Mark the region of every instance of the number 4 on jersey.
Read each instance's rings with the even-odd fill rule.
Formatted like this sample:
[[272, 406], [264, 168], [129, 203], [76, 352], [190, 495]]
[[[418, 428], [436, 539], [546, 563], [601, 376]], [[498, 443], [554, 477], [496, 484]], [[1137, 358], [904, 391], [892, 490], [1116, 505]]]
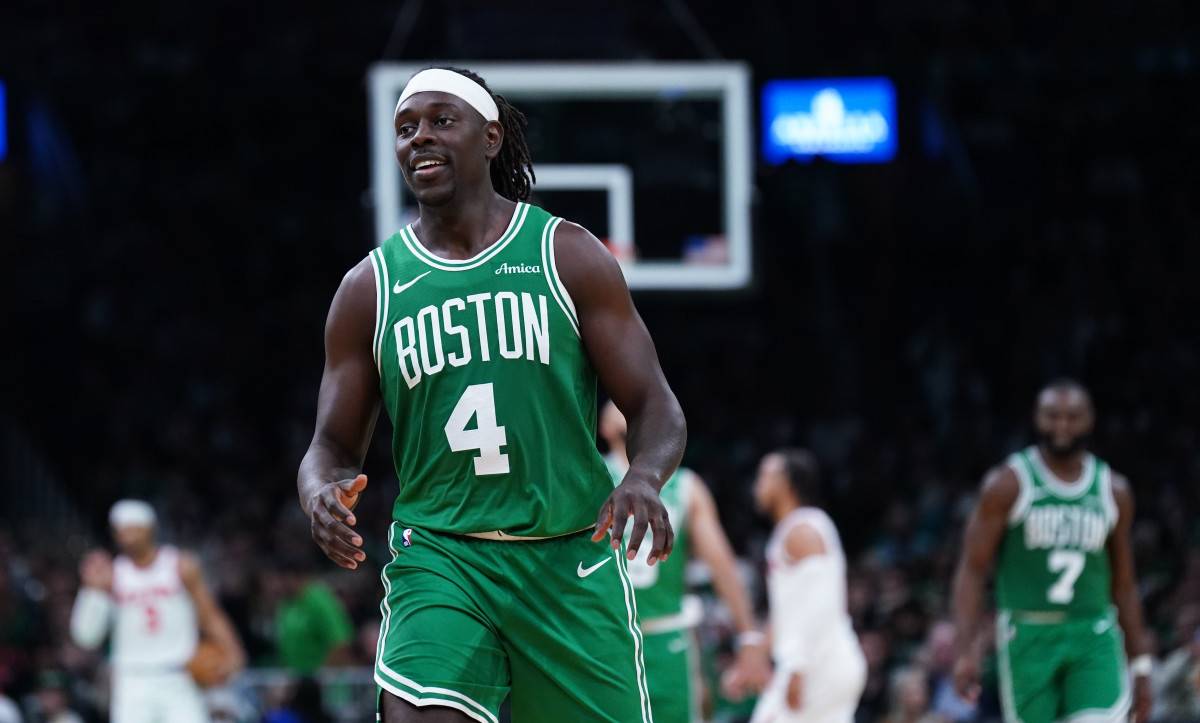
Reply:
[[[493, 383], [487, 383], [468, 386], [454, 408], [444, 428], [450, 448], [456, 452], [479, 449], [480, 455], [474, 458], [474, 468], [477, 476], [505, 474], [510, 471], [508, 455], [501, 452], [501, 448], [507, 444], [505, 427], [497, 425]], [[466, 429], [472, 417], [477, 421], [474, 429]]]

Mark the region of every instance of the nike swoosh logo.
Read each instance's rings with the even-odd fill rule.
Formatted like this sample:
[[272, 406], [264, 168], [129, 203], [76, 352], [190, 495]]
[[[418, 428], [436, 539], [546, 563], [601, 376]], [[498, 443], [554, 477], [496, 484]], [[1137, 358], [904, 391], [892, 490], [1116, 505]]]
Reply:
[[397, 281], [393, 289], [393, 293], [398, 294], [410, 287], [426, 275], [432, 272], [428, 271], [416, 277], [407, 283], [402, 285]]
[[1102, 634], [1112, 627], [1114, 621], [1107, 619], [1097, 621], [1097, 623], [1092, 627], [1096, 635]]
[[583, 567], [582, 562], [579, 563], [577, 570], [577, 575], [581, 578], [585, 578], [594, 572], [613, 558], [609, 557], [602, 560], [594, 565], [587, 568]]

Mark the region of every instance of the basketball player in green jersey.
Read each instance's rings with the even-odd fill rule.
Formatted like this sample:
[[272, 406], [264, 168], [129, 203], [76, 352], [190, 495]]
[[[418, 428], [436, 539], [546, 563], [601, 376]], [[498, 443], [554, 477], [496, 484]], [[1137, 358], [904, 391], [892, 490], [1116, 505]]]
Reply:
[[[384, 567], [383, 617], [375, 670], [381, 719], [387, 723], [497, 723], [501, 702], [511, 693], [512, 719], [526, 723], [572, 721], [651, 722], [634, 597], [626, 567], [651, 529], [650, 560], [667, 560], [674, 537], [658, 491], [677, 468], [687, 439], [682, 412], [662, 373], [654, 347], [611, 253], [589, 232], [529, 205], [532, 170], [521, 130], [525, 117], [468, 70], [428, 69], [411, 78], [395, 108], [396, 157], [419, 206], [419, 218], [383, 243], [347, 274], [333, 299], [325, 330], [326, 353], [314, 437], [298, 472], [298, 492], [315, 540], [331, 560], [351, 570], [365, 559], [352, 510], [367, 480], [360, 471], [381, 405], [394, 423], [392, 448], [399, 484], [389, 536], [393, 559]], [[597, 380], [629, 418], [630, 469], [615, 491], [595, 443]], [[620, 553], [627, 524], [632, 527], [625, 555]]]
[[1059, 380], [1040, 390], [1034, 415], [1038, 444], [1010, 456], [1005, 464], [990, 471], [984, 479], [979, 503], [968, 522], [953, 591], [957, 660], [954, 673], [958, 692], [971, 700], [977, 697], [980, 666], [976, 625], [981, 611], [985, 579], [994, 560], [997, 616], [996, 639], [1002, 704], [1006, 720], [1036, 723], [1055, 721], [1125, 721], [1132, 707], [1135, 721], [1146, 721], [1151, 705], [1149, 678], [1151, 660], [1143, 645], [1143, 624], [1129, 537], [1135, 505], [1128, 480], [1086, 450], [1095, 414], [1088, 391], [1074, 380]]
[[[676, 554], [667, 561], [652, 567], [641, 552], [629, 565], [630, 580], [635, 588], [644, 641], [646, 673], [656, 723], [690, 723], [702, 720], [699, 702], [701, 687], [698, 653], [693, 632], [703, 613], [699, 599], [687, 594], [685, 575], [688, 554]], [[720, 521], [715, 503], [704, 481], [691, 470], [681, 467], [663, 486], [660, 493], [675, 534], [675, 546], [703, 560], [711, 570], [714, 588], [729, 609], [737, 636], [735, 644], [738, 654], [732, 668], [754, 689], [764, 688], [772, 673], [764, 634], [758, 631], [749, 595], [736, 567], [736, 559]], [[600, 412], [600, 433], [610, 448], [605, 460], [615, 485], [621, 482], [629, 465], [626, 446], [627, 421], [618, 408], [610, 401]]]

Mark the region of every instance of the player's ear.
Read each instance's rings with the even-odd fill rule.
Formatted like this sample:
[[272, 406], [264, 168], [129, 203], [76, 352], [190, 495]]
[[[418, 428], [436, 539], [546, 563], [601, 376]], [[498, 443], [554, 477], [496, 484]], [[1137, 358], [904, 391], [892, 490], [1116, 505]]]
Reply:
[[490, 160], [495, 158], [498, 154], [502, 146], [504, 138], [504, 130], [502, 124], [498, 121], [488, 121], [485, 126], [485, 155]]

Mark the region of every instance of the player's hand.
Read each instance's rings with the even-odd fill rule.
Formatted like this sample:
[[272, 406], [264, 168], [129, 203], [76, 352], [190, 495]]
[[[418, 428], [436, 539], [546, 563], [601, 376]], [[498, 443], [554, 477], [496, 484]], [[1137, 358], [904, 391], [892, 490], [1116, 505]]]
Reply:
[[786, 700], [788, 708], [794, 711], [799, 711], [803, 703], [803, 675], [798, 672], [793, 672], [789, 680], [786, 696]]
[[772, 668], [765, 644], [747, 644], [740, 648], [734, 661], [721, 676], [720, 684], [722, 693], [729, 701], [739, 701], [751, 694], [759, 694], [769, 682], [772, 674]]
[[326, 484], [310, 498], [309, 509], [312, 537], [329, 559], [344, 568], [355, 569], [358, 563], [365, 560], [365, 554], [360, 548], [363, 539], [350, 528], [356, 524], [356, 518], [352, 511], [367, 483], [367, 475], [359, 474], [356, 478]]
[[630, 517], [634, 518], [627, 546], [627, 556], [631, 561], [636, 555], [648, 528], [652, 531], [652, 547], [646, 559], [649, 565], [666, 560], [673, 548], [674, 534], [665, 508], [656, 490], [648, 483], [627, 476], [602, 505], [598, 516], [592, 541], [600, 541], [610, 529], [613, 549], [618, 549]]
[[955, 690], [962, 699], [971, 703], [977, 703], [980, 693], [980, 664], [978, 656], [969, 653], [959, 656], [955, 663], [953, 671], [953, 679]]
[[81, 561], [80, 570], [80, 578], [83, 586], [108, 591], [112, 591], [113, 571], [113, 560], [109, 551], [97, 549], [87, 553]]
[[220, 664], [220, 668], [219, 672], [222, 680], [228, 681], [241, 671], [246, 667], [246, 660], [245, 655], [239, 648], [227, 651]]
[[1149, 719], [1153, 704], [1153, 697], [1149, 676], [1135, 676], [1133, 688], [1132, 719], [1135, 723], [1144, 723]]

